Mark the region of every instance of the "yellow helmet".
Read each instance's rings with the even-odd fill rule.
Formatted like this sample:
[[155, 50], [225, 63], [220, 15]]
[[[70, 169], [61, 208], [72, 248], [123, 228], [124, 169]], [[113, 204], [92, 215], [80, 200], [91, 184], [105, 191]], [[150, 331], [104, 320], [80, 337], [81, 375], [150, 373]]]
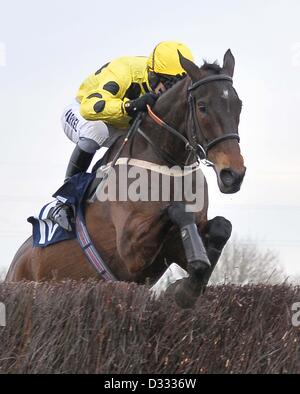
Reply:
[[189, 48], [185, 45], [181, 43], [172, 41], [165, 41], [158, 44], [153, 51], [150, 56], [148, 60], [148, 70], [160, 74], [170, 75], [174, 76], [181, 75], [187, 72], [181, 67], [178, 51], [186, 58], [194, 62], [193, 56]]

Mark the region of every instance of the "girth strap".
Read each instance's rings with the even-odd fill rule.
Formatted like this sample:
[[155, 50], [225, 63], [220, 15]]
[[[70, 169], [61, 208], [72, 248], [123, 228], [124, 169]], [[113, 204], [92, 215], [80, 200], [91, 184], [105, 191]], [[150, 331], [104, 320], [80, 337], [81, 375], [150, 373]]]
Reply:
[[77, 239], [84, 253], [88, 260], [94, 268], [101, 276], [104, 279], [108, 281], [117, 281], [117, 279], [112, 273], [104, 261], [99, 254], [92, 242], [89, 235], [85, 224], [83, 220], [77, 214], [76, 223], [76, 231]]

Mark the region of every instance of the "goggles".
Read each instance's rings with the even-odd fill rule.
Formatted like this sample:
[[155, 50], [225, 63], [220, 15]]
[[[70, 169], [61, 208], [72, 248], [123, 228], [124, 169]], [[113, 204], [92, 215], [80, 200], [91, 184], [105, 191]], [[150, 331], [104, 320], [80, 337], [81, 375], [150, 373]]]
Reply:
[[159, 84], [160, 83], [162, 83], [166, 89], [170, 88], [176, 83], [180, 80], [184, 78], [186, 75], [180, 75], [174, 76], [163, 74], [159, 74], [149, 70], [148, 75], [149, 79], [149, 83], [153, 91]]

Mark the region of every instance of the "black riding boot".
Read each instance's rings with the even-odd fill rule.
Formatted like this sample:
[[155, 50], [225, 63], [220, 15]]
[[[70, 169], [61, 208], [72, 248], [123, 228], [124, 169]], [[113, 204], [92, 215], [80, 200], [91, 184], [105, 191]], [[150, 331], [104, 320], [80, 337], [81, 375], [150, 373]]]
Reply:
[[[88, 153], [80, 149], [77, 144], [71, 156], [67, 169], [65, 177], [65, 182], [69, 180], [73, 176], [81, 172], [86, 172], [93, 158], [94, 153]], [[58, 202], [55, 207], [50, 210], [48, 217], [64, 229], [68, 231], [72, 231], [72, 223], [74, 223], [74, 217], [72, 209], [67, 205], [62, 202]]]
[[83, 150], [77, 145], [76, 146], [71, 156], [67, 169], [65, 177], [65, 182], [70, 178], [75, 175], [81, 172], [86, 172], [89, 167], [95, 153], [89, 153]]

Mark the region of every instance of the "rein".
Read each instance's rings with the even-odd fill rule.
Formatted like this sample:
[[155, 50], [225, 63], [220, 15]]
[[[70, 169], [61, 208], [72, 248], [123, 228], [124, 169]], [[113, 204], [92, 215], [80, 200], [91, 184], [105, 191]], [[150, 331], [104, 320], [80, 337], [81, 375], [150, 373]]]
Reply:
[[[151, 109], [149, 105], [147, 107], [148, 111], [148, 115], [160, 126], [168, 131], [185, 144], [185, 150], [191, 152], [189, 153], [194, 153], [194, 149], [187, 138], [183, 136], [180, 132], [173, 128], [157, 116]], [[169, 154], [161, 149], [142, 131], [140, 126], [137, 131], [152, 147], [155, 153], [165, 161], [170, 164], [174, 165], [178, 165], [178, 162], [172, 158]], [[185, 163], [179, 166], [183, 167], [186, 166], [189, 156]]]
[[231, 77], [224, 74], [219, 75], [215, 75], [209, 76], [192, 84], [188, 89], [188, 97], [189, 115], [191, 118], [192, 123], [191, 132], [191, 136], [194, 144], [193, 144], [177, 130], [169, 125], [155, 114], [149, 106], [147, 106], [149, 117], [157, 124], [182, 141], [185, 145], [185, 149], [188, 153], [187, 159], [183, 165], [181, 165], [166, 152], [161, 149], [142, 131], [139, 126], [137, 130], [140, 135], [150, 144], [157, 155], [170, 164], [175, 165], [185, 166], [188, 162], [192, 154], [205, 165], [208, 166], [213, 166], [213, 163], [207, 160], [207, 156], [210, 149], [211, 149], [220, 143], [227, 140], [234, 139], [240, 142], [239, 132], [227, 133], [204, 144], [197, 143], [197, 136], [196, 129], [198, 128], [204, 140], [204, 135], [202, 131], [198, 120], [195, 113], [195, 99], [192, 92], [199, 87], [211, 82], [222, 81], [228, 81], [232, 83], [233, 81]]

